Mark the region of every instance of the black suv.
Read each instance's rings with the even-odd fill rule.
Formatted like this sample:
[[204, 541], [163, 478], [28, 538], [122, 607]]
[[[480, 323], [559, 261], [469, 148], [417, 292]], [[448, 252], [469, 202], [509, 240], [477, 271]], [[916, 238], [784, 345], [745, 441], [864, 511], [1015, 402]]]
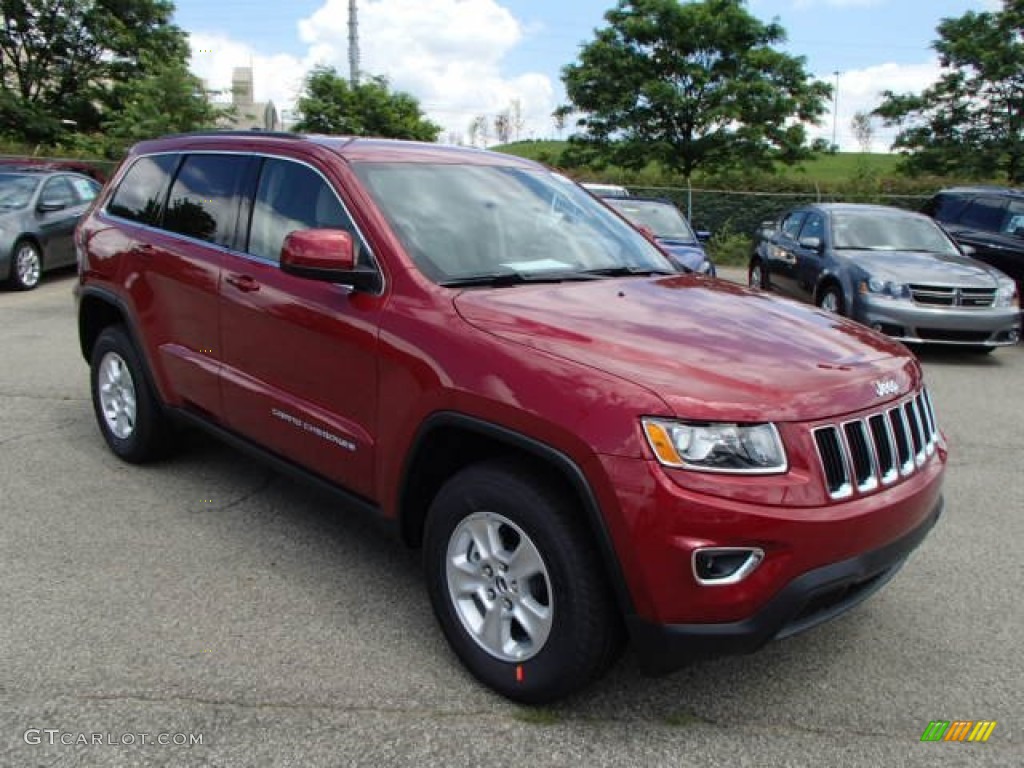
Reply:
[[973, 249], [973, 256], [996, 267], [1016, 281], [1019, 295], [1024, 288], [1024, 190], [990, 186], [953, 188], [939, 192], [922, 208], [923, 212], [941, 222], [957, 242]]

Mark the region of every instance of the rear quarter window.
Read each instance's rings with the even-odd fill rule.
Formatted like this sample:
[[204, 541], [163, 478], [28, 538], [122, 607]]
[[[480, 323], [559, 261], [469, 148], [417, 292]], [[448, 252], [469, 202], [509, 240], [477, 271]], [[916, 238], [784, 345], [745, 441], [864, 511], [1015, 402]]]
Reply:
[[130, 220], [153, 226], [159, 226], [163, 215], [163, 206], [171, 176], [178, 161], [178, 155], [161, 155], [150, 157], [144, 157], [137, 160], [124, 175], [107, 208], [108, 213]]

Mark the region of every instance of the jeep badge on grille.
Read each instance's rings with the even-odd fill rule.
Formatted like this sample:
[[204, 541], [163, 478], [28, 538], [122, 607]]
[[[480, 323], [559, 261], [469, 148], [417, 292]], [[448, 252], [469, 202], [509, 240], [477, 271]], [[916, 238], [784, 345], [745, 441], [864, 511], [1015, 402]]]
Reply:
[[894, 395], [899, 393], [900, 388], [897, 382], [893, 379], [889, 378], [875, 381], [874, 384], [877, 398]]

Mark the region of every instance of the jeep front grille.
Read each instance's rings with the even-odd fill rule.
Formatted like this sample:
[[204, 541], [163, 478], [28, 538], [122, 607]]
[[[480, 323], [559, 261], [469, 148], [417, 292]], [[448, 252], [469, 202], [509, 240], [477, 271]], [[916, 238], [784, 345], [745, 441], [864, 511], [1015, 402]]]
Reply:
[[868, 493], [880, 487], [889, 485], [921, 468], [934, 452], [939, 435], [930, 398], [926, 389], [893, 406], [857, 419], [819, 427], [813, 431], [829, 495], [832, 499], [843, 499], [858, 493]]

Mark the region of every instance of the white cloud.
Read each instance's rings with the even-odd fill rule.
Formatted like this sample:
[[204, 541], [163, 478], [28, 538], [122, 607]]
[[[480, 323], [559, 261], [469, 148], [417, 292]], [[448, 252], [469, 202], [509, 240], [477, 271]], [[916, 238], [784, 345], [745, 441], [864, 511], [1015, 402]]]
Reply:
[[[934, 83], [942, 72], [936, 59], [925, 63], [908, 65], [904, 64], [887, 63], [862, 69], [841, 72], [839, 76], [837, 119], [835, 123], [836, 140], [843, 151], [861, 151], [851, 126], [852, 117], [859, 111], [870, 112], [880, 105], [882, 92], [890, 90], [896, 93], [920, 92]], [[876, 118], [874, 124], [875, 134], [871, 151], [888, 151], [896, 133], [895, 128], [887, 128]], [[808, 131], [812, 138], [824, 138], [831, 143], [833, 135], [833, 113], [830, 105], [829, 113], [823, 117], [821, 125]], [[828, 82], [835, 88], [836, 82], [834, 75], [818, 76]]]
[[[503, 58], [522, 41], [527, 31], [508, 9], [493, 0], [369, 0], [359, 5], [360, 70], [364, 73], [387, 76], [393, 89], [407, 91], [417, 98], [427, 116], [444, 127], [443, 140], [450, 131], [465, 135], [470, 121], [477, 114], [486, 114], [493, 134], [493, 117], [518, 98], [526, 124], [520, 138], [549, 136], [553, 128], [550, 114], [556, 105], [555, 86], [547, 75], [535, 72], [510, 76], [503, 71]], [[232, 67], [253, 63], [256, 99], [272, 98], [279, 107], [292, 107], [304, 73], [315, 64], [334, 65], [343, 76], [348, 74], [348, 0], [328, 0], [315, 13], [298, 22], [299, 38], [308, 50], [301, 60], [293, 56], [263, 56], [223, 35], [192, 34], [193, 70], [216, 88], [229, 87]]]
[[805, 9], [821, 5], [839, 8], [872, 7], [888, 2], [886, 0], [794, 0], [794, 7], [800, 9]]

